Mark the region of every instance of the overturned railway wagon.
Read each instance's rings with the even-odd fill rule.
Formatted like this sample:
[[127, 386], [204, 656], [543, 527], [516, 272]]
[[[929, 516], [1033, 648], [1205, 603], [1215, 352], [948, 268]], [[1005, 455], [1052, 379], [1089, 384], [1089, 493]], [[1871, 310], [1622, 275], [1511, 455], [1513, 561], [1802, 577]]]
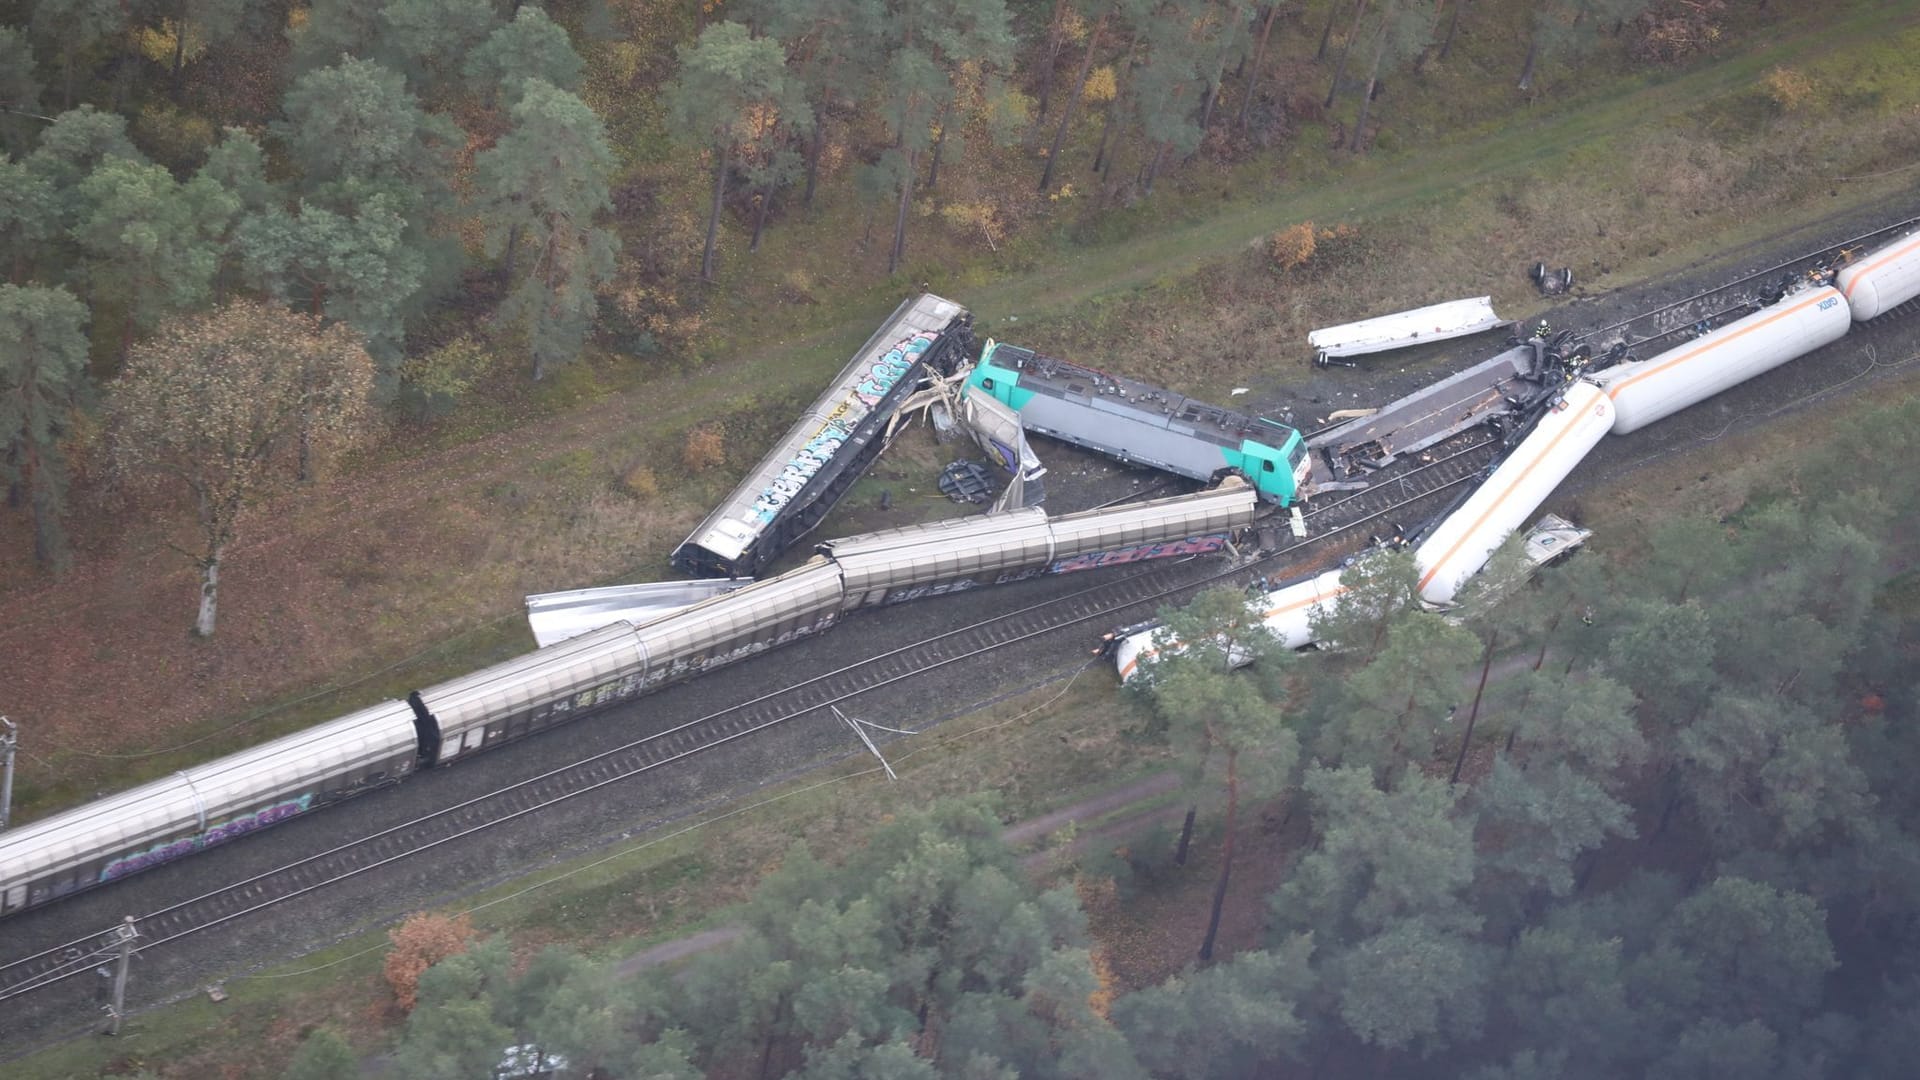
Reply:
[[696, 577], [750, 577], [820, 522], [885, 447], [880, 435], [899, 403], [917, 388], [925, 372], [951, 373], [965, 359], [971, 344], [971, 315], [960, 305], [930, 293], [903, 302], [772, 450], [670, 556], [674, 567]]
[[1284, 506], [1295, 502], [1311, 476], [1311, 462], [1302, 435], [1286, 424], [1217, 407], [1175, 393], [1004, 343], [989, 341], [966, 382], [965, 394], [992, 396], [1017, 412], [1025, 429], [1077, 445], [1124, 462], [1138, 463], [1197, 480], [1209, 480], [1229, 473], [1246, 477], [1262, 500]]

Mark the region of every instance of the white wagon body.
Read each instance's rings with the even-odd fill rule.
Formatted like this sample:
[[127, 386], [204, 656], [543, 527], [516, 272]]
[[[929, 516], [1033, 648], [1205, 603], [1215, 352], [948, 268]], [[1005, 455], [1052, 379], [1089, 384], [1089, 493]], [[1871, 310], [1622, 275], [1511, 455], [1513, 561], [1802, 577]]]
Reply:
[[1847, 300], [1854, 321], [1868, 321], [1920, 294], [1920, 231], [1871, 252], [1840, 271], [1835, 283]]
[[1479, 488], [1416, 549], [1420, 596], [1430, 604], [1450, 604], [1463, 583], [1484, 566], [1488, 559], [1615, 425], [1614, 409], [1606, 394], [1595, 385], [1579, 382], [1570, 387], [1562, 399]]
[[1802, 291], [1676, 348], [1599, 373], [1594, 380], [1604, 386], [1616, 413], [1613, 434], [1626, 435], [1845, 336], [1851, 324], [1849, 306], [1840, 291], [1829, 286]]

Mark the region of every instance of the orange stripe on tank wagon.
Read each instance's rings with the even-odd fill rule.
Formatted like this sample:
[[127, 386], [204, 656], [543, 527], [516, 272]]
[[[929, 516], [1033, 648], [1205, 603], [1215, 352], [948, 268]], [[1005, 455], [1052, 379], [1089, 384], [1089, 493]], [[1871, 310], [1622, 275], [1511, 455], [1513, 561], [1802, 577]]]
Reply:
[[1830, 290], [1822, 289], [1800, 303], [1753, 324], [1725, 337], [1674, 357], [1660, 364], [1608, 386], [1606, 392], [1609, 398], [1615, 400], [1624, 389], [1636, 382], [1703, 355], [1720, 346], [1768, 326], [1774, 322], [1794, 314], [1826, 298], [1823, 294]]
[[1534, 469], [1548, 458], [1563, 439], [1579, 428], [1582, 417], [1573, 417], [1562, 431], [1554, 437], [1540, 454], [1516, 475], [1505, 491], [1496, 497], [1487, 508], [1447, 551], [1440, 559], [1436, 560], [1418, 582], [1417, 591], [1424, 593], [1427, 586], [1444, 566], [1448, 564], [1464, 545]]
[[1860, 267], [1852, 277], [1843, 293], [1846, 298], [1850, 300], [1852, 291], [1865, 276], [1886, 263], [1910, 252], [1920, 245], [1920, 234], [1916, 234], [1906, 242], [1885, 253], [1880, 257]]

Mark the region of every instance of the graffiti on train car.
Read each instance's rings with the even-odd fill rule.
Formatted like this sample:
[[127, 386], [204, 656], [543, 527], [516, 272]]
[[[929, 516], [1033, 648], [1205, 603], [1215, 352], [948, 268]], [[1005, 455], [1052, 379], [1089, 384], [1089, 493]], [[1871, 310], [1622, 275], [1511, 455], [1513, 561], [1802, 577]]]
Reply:
[[556, 715], [567, 714], [577, 710], [583, 711], [634, 696], [639, 693], [644, 685], [641, 675], [636, 673], [592, 687], [549, 703], [533, 711], [530, 718], [536, 724]]
[[115, 860], [101, 870], [99, 880], [104, 882], [175, 859], [280, 821], [311, 808], [314, 796], [310, 793], [296, 798], [271, 805], [249, 814], [238, 816], [197, 835], [167, 842]]
[[849, 398], [838, 405], [815, 435], [804, 445], [755, 500], [751, 512], [762, 523], [770, 522], [806, 485], [823, 468], [830, 463], [868, 415], [914, 367], [919, 357], [933, 345], [934, 334], [920, 333], [899, 342], [881, 354], [861, 374]]
[[676, 658], [672, 664], [650, 671], [645, 679], [649, 685], [656, 685], [696, 676], [710, 670], [730, 664], [828, 628], [837, 621], [838, 612], [826, 612], [809, 622], [785, 630], [773, 637], [749, 641], [722, 652]]
[[1226, 533], [1218, 533], [1178, 540], [1133, 546], [1112, 551], [1091, 553], [1057, 561], [1047, 566], [1048, 573], [1067, 573], [1160, 558], [1208, 554], [1222, 550], [1229, 540]]
[[[983, 582], [973, 578], [961, 578], [929, 584], [896, 589], [888, 592], [881, 603], [888, 605], [934, 596], [951, 594], [969, 590], [980, 586]], [[1032, 566], [1001, 572], [993, 577], [990, 584], [1001, 585], [1030, 579], [1049, 572], [1049, 568], [1044, 566]]]

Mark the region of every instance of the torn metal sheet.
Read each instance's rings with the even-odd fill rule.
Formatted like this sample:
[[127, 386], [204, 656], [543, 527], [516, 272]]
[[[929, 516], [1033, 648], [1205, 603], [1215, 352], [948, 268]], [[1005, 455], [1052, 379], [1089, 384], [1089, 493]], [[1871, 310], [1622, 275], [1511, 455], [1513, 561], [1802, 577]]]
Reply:
[[1010, 482], [992, 508], [993, 512], [1043, 504], [1045, 495], [1042, 480], [1047, 470], [1029, 444], [1018, 414], [1005, 404], [987, 395], [969, 394], [961, 400], [959, 414], [962, 424], [973, 436], [975, 440], [1010, 477]]
[[1563, 557], [1583, 544], [1593, 535], [1591, 530], [1577, 525], [1556, 514], [1548, 513], [1535, 523], [1525, 538], [1523, 550], [1527, 558], [1536, 566], [1546, 566]]
[[1315, 436], [1309, 443], [1310, 449], [1324, 452], [1315, 458], [1332, 469], [1327, 480], [1347, 481], [1384, 468], [1405, 455], [1416, 453], [1474, 426], [1515, 414], [1540, 390], [1525, 380], [1534, 369], [1534, 350], [1518, 346], [1428, 386], [1364, 416]]
[[1312, 331], [1308, 342], [1316, 351], [1316, 362], [1324, 362], [1330, 358], [1366, 354], [1477, 333], [1509, 325], [1493, 312], [1489, 295], [1476, 298], [1457, 300], [1403, 312]]
[[528, 595], [526, 599], [529, 625], [539, 646], [545, 647], [617, 622], [644, 623], [752, 583], [752, 578], [711, 578], [694, 580], [622, 585]]

